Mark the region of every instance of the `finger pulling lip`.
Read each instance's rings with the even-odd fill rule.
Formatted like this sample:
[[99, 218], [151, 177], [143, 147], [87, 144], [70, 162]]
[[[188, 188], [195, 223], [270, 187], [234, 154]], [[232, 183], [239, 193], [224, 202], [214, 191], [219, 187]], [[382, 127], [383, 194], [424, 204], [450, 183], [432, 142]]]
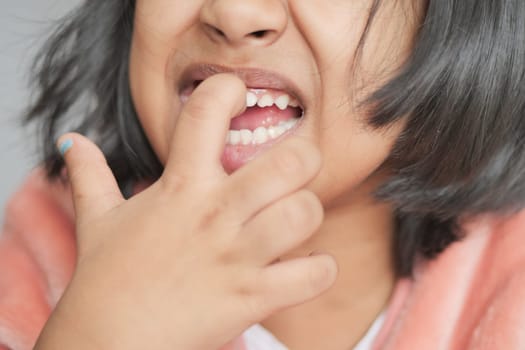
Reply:
[[195, 64], [190, 66], [183, 72], [178, 86], [180, 98], [183, 105], [188, 100], [195, 89], [201, 82], [216, 74], [225, 73], [234, 74], [242, 80], [247, 88], [247, 110], [240, 116], [233, 119], [227, 135], [221, 161], [224, 169], [228, 174], [233, 172], [282, 140], [293, 134], [301, 126], [305, 112], [305, 105], [302, 93], [292, 81], [281, 75], [270, 71], [252, 68], [235, 69], [211, 64]]

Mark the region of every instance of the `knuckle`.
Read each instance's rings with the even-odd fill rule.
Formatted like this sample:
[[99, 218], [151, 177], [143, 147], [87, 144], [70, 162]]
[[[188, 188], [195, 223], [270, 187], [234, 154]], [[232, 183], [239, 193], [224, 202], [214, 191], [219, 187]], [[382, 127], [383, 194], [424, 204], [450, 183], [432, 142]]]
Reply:
[[161, 187], [161, 192], [169, 195], [181, 192], [185, 186], [187, 181], [183, 176], [170, 172], [163, 173], [158, 182]]
[[290, 139], [280, 150], [275, 152], [272, 157], [273, 162], [269, 165], [277, 169], [275, 170], [283, 176], [291, 176], [300, 177], [305, 179], [314, 176], [319, 170], [321, 166], [321, 156], [318, 149], [310, 143], [299, 139]]
[[255, 295], [256, 295], [256, 283], [255, 279], [251, 275], [247, 273], [242, 273], [240, 272], [238, 273], [239, 277], [239, 282], [235, 289], [235, 293], [239, 296], [243, 298], [249, 298]]
[[303, 169], [305, 165], [305, 162], [302, 156], [298, 150], [289, 147], [281, 152], [276, 153], [274, 157], [272, 157], [272, 163], [270, 166], [276, 170], [278, 174], [286, 178], [287, 178], [291, 175], [296, 175], [301, 174]]
[[249, 318], [255, 321], [259, 321], [260, 319], [265, 318], [273, 311], [271, 307], [270, 302], [267, 296], [265, 296], [261, 293], [257, 293], [250, 289], [249, 293], [243, 295], [243, 300], [244, 298], [248, 316]]
[[209, 192], [206, 196], [206, 199], [199, 203], [206, 203], [204, 204], [197, 204], [199, 210], [201, 214], [199, 215], [198, 224], [199, 229], [206, 230], [212, 229], [217, 232], [224, 232], [224, 239], [230, 239], [232, 235], [239, 230], [239, 223], [238, 221], [229, 208], [229, 204], [220, 198], [210, 199], [210, 197], [214, 198], [213, 192]]
[[106, 161], [104, 157], [100, 151], [98, 152], [93, 152], [86, 160], [80, 161], [70, 162], [68, 169], [68, 176], [74, 180], [84, 178], [87, 174], [91, 174], [103, 168], [108, 166]]
[[186, 104], [182, 117], [192, 123], [201, 124], [206, 120], [206, 116], [211, 113], [212, 109], [208, 101], [215, 101], [216, 99], [213, 92], [206, 91], [200, 91], [200, 93], [190, 101]]
[[239, 299], [243, 301], [246, 314], [247, 317], [254, 322], [258, 322], [269, 314], [270, 310], [270, 305], [268, 297], [262, 292], [260, 281], [260, 277], [261, 271], [253, 273], [246, 273], [238, 280], [239, 282], [235, 288], [234, 292]]
[[312, 226], [318, 225], [322, 221], [323, 213], [323, 209], [318, 198], [312, 193], [310, 191], [302, 190], [296, 194], [289, 205], [285, 206], [285, 210], [283, 210], [284, 219], [288, 222], [292, 229], [297, 229], [312, 228]]
[[327, 288], [333, 281], [335, 277], [335, 270], [332, 265], [332, 262], [327, 259], [319, 259], [316, 263], [312, 264], [309, 270], [307, 282], [312, 293], [313, 294], [319, 293]]
[[218, 220], [218, 219], [221, 215], [222, 211], [220, 207], [216, 205], [212, 205], [214, 206], [210, 206], [204, 210], [199, 220], [199, 224], [198, 226], [199, 230], [205, 230], [211, 227], [215, 226], [215, 224]]
[[90, 194], [85, 192], [84, 191], [79, 189], [79, 190], [74, 191], [73, 195], [74, 201], [74, 203], [88, 203], [91, 198]]
[[[222, 245], [218, 248], [222, 248], [218, 254], [217, 256], [217, 260], [220, 265], [229, 266], [233, 265], [237, 262], [239, 261], [240, 255], [235, 251], [228, 249], [224, 249], [223, 245]], [[236, 291], [238, 295], [244, 295], [249, 293], [249, 288], [239, 287]]]

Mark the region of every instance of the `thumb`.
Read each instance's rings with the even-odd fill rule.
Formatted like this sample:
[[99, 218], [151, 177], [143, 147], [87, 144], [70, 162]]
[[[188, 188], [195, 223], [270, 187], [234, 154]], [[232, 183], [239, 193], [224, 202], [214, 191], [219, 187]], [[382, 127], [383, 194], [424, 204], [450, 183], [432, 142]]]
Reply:
[[73, 133], [68, 133], [60, 137], [57, 142], [58, 149], [64, 158], [72, 191], [77, 220], [82, 220], [88, 217], [93, 218], [102, 214], [121, 204], [124, 200], [117, 183], [110, 169], [102, 152], [95, 144], [85, 137], [79, 134]]

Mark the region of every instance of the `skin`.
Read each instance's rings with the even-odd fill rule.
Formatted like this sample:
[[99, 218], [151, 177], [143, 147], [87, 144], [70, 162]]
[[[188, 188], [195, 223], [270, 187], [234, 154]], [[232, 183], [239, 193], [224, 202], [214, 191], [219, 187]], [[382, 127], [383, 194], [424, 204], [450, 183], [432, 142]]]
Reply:
[[[124, 201], [99, 149], [78, 134], [66, 134], [57, 142], [74, 141], [65, 156], [77, 214], [78, 260], [73, 279], [41, 335], [35, 349], [216, 349], [259, 321], [291, 349], [345, 349], [354, 345], [387, 303], [395, 278], [392, 267], [391, 246], [392, 218], [390, 206], [373, 201], [371, 193], [386, 175], [378, 170], [403, 126], [401, 122], [384, 130], [372, 130], [365, 125], [366, 111], [355, 107], [358, 99], [390, 76], [409, 51], [417, 25], [415, 8], [388, 1], [377, 15], [360, 63], [352, 74], [351, 70], [355, 49], [361, 35], [371, 1], [238, 0], [138, 0], [131, 56], [130, 78], [133, 98], [141, 123], [166, 172], [144, 192]], [[230, 175], [224, 172], [219, 162], [230, 119], [244, 111], [246, 85], [232, 74], [219, 74], [205, 80], [183, 106], [175, 88], [183, 70], [191, 63], [214, 61], [230, 67], [259, 68], [280, 72], [300, 86], [306, 113], [302, 127], [294, 134]], [[249, 34], [266, 30], [261, 38]]]
[[[292, 349], [340, 349], [355, 343], [364, 333], [372, 321], [385, 306], [394, 281], [390, 253], [391, 211], [387, 205], [375, 203], [369, 194], [381, 182], [381, 175], [373, 173], [387, 156], [402, 124], [393, 125], [387, 130], [372, 130], [365, 124], [366, 112], [358, 109], [355, 102], [390, 76], [408, 54], [416, 27], [418, 10], [400, 2], [386, 1], [377, 16], [368, 37], [361, 63], [352, 74], [351, 67], [372, 1], [306, 1], [258, 0], [191, 1], [191, 5], [186, 1], [138, 0], [131, 63], [132, 92], [141, 122], [159, 158], [163, 161], [168, 157], [174, 124], [182, 106], [173, 87], [188, 64], [199, 62], [216, 62], [229, 67], [253, 67], [276, 71], [293, 80], [302, 90], [307, 111], [304, 123], [297, 135], [318, 146], [324, 162], [319, 173], [307, 187], [319, 197], [325, 209], [325, 219], [317, 234], [310, 240], [287, 254], [283, 258], [303, 256], [318, 250], [332, 254], [338, 262], [340, 276], [330, 292], [312, 302], [281, 312], [262, 323]], [[255, 38], [249, 34], [259, 30], [272, 31], [264, 37]], [[221, 37], [209, 31], [209, 26], [218, 29], [225, 35]], [[333, 338], [332, 347], [327, 347], [325, 334]], [[304, 317], [315, 314], [320, 317]]]

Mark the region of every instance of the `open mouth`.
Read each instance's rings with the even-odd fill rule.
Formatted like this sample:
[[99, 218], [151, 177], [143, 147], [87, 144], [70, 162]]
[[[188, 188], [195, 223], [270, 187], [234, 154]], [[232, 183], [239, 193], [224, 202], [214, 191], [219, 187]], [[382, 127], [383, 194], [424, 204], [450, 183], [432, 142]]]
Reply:
[[[246, 95], [246, 103], [247, 107], [244, 113], [238, 116], [234, 117], [231, 121], [228, 134], [226, 140], [226, 144], [232, 146], [241, 145], [245, 146], [252, 145], [260, 145], [279, 138], [296, 127], [300, 121], [304, 114], [304, 110], [297, 98], [293, 97], [289, 93], [275, 89], [253, 88], [248, 88]], [[202, 80], [197, 80], [192, 83], [191, 88], [187, 88], [181, 95], [181, 99], [184, 103], [191, 94], [202, 82]]]
[[[246, 96], [246, 109], [242, 114], [235, 117], [231, 120], [225, 142], [225, 146], [221, 161], [225, 170], [230, 173], [237, 169], [255, 157], [261, 152], [271, 147], [281, 140], [294, 133], [300, 126], [305, 114], [305, 109], [290, 84], [286, 80], [271, 73], [253, 70], [245, 70], [232, 72], [240, 77], [245, 83], [247, 87]], [[179, 92], [180, 99], [183, 104], [188, 100], [192, 92], [208, 77], [223, 70], [215, 66], [200, 65], [187, 71], [183, 77]]]
[[279, 138], [296, 127], [303, 116], [303, 110], [296, 99], [281, 91], [264, 89], [251, 89], [249, 88], [247, 92], [247, 108], [244, 113], [232, 119], [226, 142], [227, 145], [260, 145]]

